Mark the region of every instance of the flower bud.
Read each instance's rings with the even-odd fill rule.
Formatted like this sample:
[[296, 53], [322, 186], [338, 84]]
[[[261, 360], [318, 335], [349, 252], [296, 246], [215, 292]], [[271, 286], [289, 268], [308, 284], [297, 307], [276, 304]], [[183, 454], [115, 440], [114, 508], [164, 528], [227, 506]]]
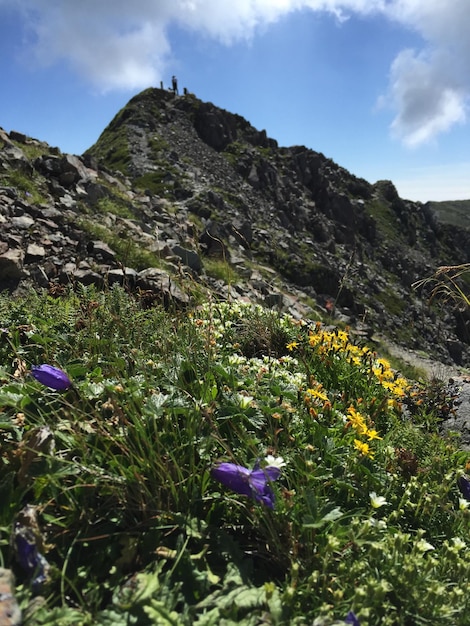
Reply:
[[32, 376], [40, 383], [54, 390], [64, 390], [70, 387], [72, 383], [66, 373], [60, 369], [47, 364], [43, 364], [38, 366], [32, 366], [31, 371]]

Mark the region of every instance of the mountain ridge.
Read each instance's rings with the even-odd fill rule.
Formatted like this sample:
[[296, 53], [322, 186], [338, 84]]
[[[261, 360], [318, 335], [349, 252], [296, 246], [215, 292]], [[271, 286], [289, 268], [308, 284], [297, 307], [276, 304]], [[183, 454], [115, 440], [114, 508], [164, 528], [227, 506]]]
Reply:
[[[150, 88], [136, 96], [112, 119], [95, 144], [80, 157], [67, 155], [18, 133], [0, 134], [0, 205], [5, 204], [4, 215], [22, 211], [45, 229], [44, 222], [62, 219], [66, 236], [81, 250], [72, 256], [64, 246], [43, 245], [44, 253], [38, 261], [41, 272], [30, 271], [27, 250], [35, 238], [10, 232], [2, 238], [8, 247], [0, 257], [0, 281], [5, 289], [1, 266], [12, 268], [1, 256], [17, 256], [16, 277], [18, 284], [30, 282], [44, 287], [73, 280], [130, 282], [141, 290], [169, 287], [183, 302], [188, 300], [177, 281], [182, 269], [220, 298], [244, 297], [290, 310], [298, 317], [334, 311], [338, 319], [371, 335], [379, 329], [402, 345], [430, 352], [442, 361], [469, 362], [469, 318], [466, 311], [442, 310], [427, 304], [426, 294], [419, 294], [410, 286], [440, 266], [470, 262], [470, 227], [450, 223], [429, 203], [423, 204], [401, 199], [390, 180], [371, 183], [356, 177], [327, 157], [303, 146], [282, 147], [242, 117], [201, 101], [191, 94], [177, 97], [165, 90]], [[33, 191], [43, 193], [31, 202]], [[45, 231], [36, 239], [47, 238]]]

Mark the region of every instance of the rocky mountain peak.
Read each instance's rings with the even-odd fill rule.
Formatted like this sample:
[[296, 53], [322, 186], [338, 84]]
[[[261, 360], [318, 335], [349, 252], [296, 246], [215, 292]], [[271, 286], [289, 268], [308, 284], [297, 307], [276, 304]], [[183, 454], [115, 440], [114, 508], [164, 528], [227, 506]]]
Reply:
[[470, 262], [470, 225], [450, 223], [430, 205], [402, 200], [390, 180], [372, 184], [353, 175], [322, 154], [301, 146], [283, 147], [241, 117], [188, 94], [175, 97], [172, 92], [151, 88], [135, 96], [113, 119], [93, 146], [82, 156], [69, 155], [18, 132], [0, 132], [0, 282], [3, 289], [18, 290], [32, 284], [51, 289], [71, 281], [101, 284], [115, 282], [185, 306], [192, 298], [186, 279], [224, 298], [246, 298], [290, 311], [297, 316], [316, 317], [318, 309], [371, 334], [381, 331], [400, 343], [429, 352], [442, 361], [468, 362], [470, 347], [468, 312], [429, 307], [425, 295], [413, 290], [412, 283], [432, 273], [437, 266]]

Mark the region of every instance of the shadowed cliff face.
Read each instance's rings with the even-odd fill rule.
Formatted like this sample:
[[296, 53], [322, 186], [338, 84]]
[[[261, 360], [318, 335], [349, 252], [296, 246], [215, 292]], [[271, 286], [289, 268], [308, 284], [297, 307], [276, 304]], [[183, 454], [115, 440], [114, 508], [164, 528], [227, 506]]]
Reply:
[[242, 118], [189, 95], [177, 97], [165, 90], [149, 89], [136, 96], [117, 115], [83, 157], [70, 156], [19, 133], [0, 133], [0, 204], [1, 214], [0, 283], [13, 291], [27, 284], [62, 284], [71, 280], [101, 284], [119, 282], [158, 294], [158, 298], [190, 304], [191, 298], [182, 288], [180, 277], [191, 273], [191, 279], [223, 297], [243, 297], [290, 310], [295, 316], [311, 316], [318, 307], [370, 335], [379, 330], [398, 343], [430, 352], [443, 361], [465, 362], [470, 354], [467, 312], [428, 306], [426, 296], [411, 289], [412, 283], [432, 273], [437, 266], [470, 262], [470, 219], [457, 226], [445, 218], [445, 206], [436, 212], [432, 206], [400, 199], [391, 181], [368, 182], [354, 176], [323, 155], [301, 146], [281, 147]]

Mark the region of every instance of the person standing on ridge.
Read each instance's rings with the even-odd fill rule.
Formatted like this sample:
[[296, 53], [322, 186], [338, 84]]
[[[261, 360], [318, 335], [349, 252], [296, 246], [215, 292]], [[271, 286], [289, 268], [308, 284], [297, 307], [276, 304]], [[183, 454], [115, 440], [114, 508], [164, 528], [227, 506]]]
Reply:
[[175, 76], [173, 74], [172, 79], [172, 89], [175, 95], [178, 95], [178, 91], [177, 80]]

